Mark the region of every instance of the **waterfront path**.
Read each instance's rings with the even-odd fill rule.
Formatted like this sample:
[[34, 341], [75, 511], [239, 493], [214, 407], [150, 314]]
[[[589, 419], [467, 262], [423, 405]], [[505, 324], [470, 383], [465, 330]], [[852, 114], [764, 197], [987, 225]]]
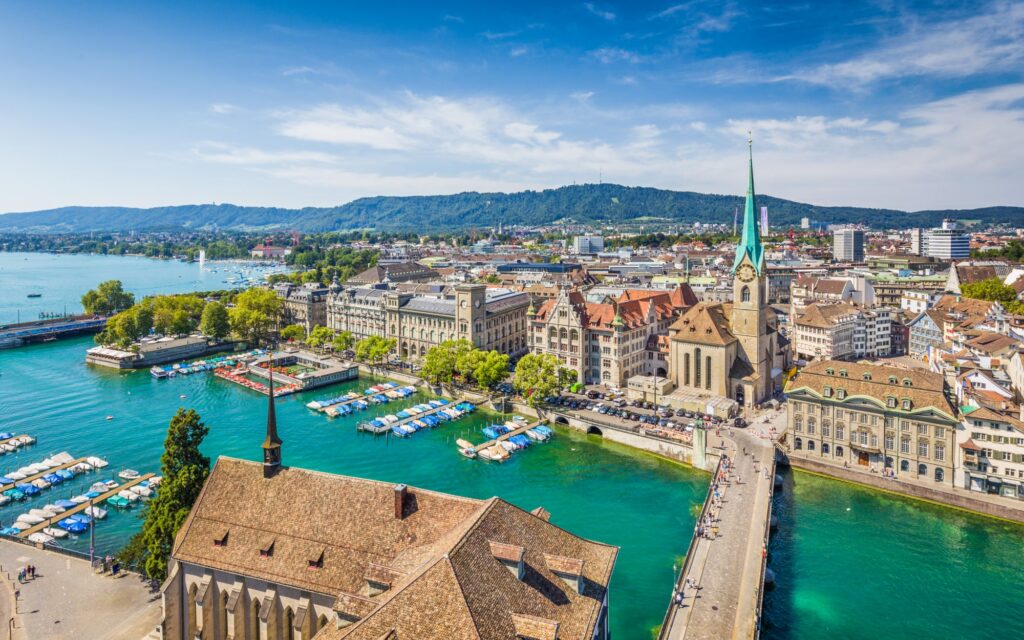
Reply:
[[[13, 590], [20, 591], [12, 640], [44, 638], [51, 640], [66, 640], [90, 638], [103, 638], [109, 640], [139, 640], [151, 632], [159, 622], [161, 613], [159, 592], [152, 591], [148, 583], [135, 574], [121, 573], [119, 577], [97, 574], [86, 560], [9, 541], [0, 541], [0, 565], [6, 588], [0, 594], [3, 605], [0, 610], [7, 612], [14, 611]], [[35, 566], [37, 577], [23, 584], [17, 582], [18, 571], [29, 564]], [[9, 625], [9, 617], [4, 617], [2, 624]], [[0, 638], [7, 638], [6, 633], [0, 632]]]
[[722, 506], [710, 510], [717, 537], [697, 539], [690, 552], [681, 580], [684, 597], [682, 606], [671, 605], [660, 638], [671, 640], [692, 639], [719, 640], [725, 638], [746, 639], [756, 637], [760, 608], [766, 537], [771, 511], [771, 498], [774, 479], [774, 445], [770, 439], [760, 437], [757, 425], [745, 429], [722, 430], [722, 438], [716, 437], [714, 430], [709, 430], [709, 448], [717, 449], [733, 460], [733, 467], [723, 480], [716, 477]]

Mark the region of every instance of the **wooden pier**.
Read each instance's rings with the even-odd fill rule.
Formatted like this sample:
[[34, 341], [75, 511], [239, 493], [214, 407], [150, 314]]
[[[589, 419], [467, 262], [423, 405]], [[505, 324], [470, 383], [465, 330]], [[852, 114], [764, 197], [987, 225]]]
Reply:
[[49, 519], [45, 522], [35, 525], [28, 529], [21, 531], [17, 537], [26, 538], [33, 533], [41, 531], [45, 528], [55, 526], [54, 524], [91, 506], [97, 506], [101, 503], [123, 491], [144, 481], [154, 477], [155, 473], [147, 473], [114, 488], [89, 501], [81, 503], [58, 514], [53, 518]]
[[[22, 434], [20, 435], [14, 436], [11, 438], [0, 440], [0, 445], [6, 444], [24, 437], [32, 437], [27, 434]], [[19, 448], [25, 446], [32, 446], [30, 445], [19, 444]]]
[[[445, 409], [454, 408], [458, 404], [465, 402], [462, 400], [454, 400], [445, 405], [440, 406], [400, 420], [382, 427], [373, 426], [369, 421], [360, 423], [356, 429], [377, 435], [388, 432], [394, 427], [399, 427], [421, 418], [435, 414]], [[463, 416], [467, 413], [463, 411]]]
[[64, 463], [28, 477], [22, 480], [0, 486], [0, 493], [16, 488], [16, 484], [29, 483], [44, 476], [75, 465], [83, 462], [87, 462], [87, 458], [83, 457]]
[[548, 420], [539, 420], [535, 422], [527, 424], [509, 432], [500, 435], [496, 438], [475, 446], [471, 449], [474, 454], [491, 447], [516, 435], [522, 434], [533, 428], [546, 424]]

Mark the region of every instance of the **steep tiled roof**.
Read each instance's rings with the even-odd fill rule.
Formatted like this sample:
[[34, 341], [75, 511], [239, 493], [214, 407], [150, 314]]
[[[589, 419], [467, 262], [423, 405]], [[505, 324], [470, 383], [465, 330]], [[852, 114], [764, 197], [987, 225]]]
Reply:
[[725, 307], [719, 303], [712, 303], [702, 302], [692, 307], [679, 318], [670, 328], [670, 339], [689, 342], [697, 342], [705, 344], [722, 345], [728, 344], [736, 340], [730, 329], [730, 322]]
[[830, 328], [835, 325], [838, 320], [843, 317], [852, 315], [858, 312], [857, 307], [844, 303], [827, 304], [829, 303], [816, 303], [808, 305], [805, 309], [804, 313], [797, 318], [794, 324], [799, 325], [805, 325], [823, 328]]
[[[591, 639], [617, 554], [616, 548], [582, 539], [500, 499], [474, 500], [408, 487], [401, 518], [395, 516], [396, 487], [391, 484], [284, 467], [273, 478], [264, 479], [261, 464], [220, 457], [176, 541], [173, 556], [180, 561], [333, 596], [336, 609], [359, 621], [341, 629], [329, 624], [316, 635], [317, 640], [355, 639], [482, 640], [513, 638], [517, 614], [558, 624], [558, 639]], [[581, 594], [547, 566], [545, 554], [579, 561], [583, 574]], [[520, 549], [525, 565], [522, 581], [494, 554], [495, 545], [501, 549]], [[367, 580], [392, 586], [376, 596], [365, 589]], [[213, 538], [227, 533], [227, 544], [214, 547]], [[310, 570], [310, 562], [322, 556], [322, 566]]]

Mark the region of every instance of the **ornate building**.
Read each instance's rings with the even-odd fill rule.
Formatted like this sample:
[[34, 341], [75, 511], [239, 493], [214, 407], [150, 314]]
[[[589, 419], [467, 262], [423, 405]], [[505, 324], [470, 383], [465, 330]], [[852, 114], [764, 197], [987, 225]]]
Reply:
[[219, 457], [173, 545], [168, 577], [162, 586], [163, 617], [160, 632], [165, 640], [341, 640], [452, 640], [456, 638], [566, 640], [608, 640], [608, 586], [617, 555], [616, 547], [586, 540], [548, 522], [549, 514], [542, 508], [527, 512], [496, 497], [481, 501], [407, 486], [287, 467], [283, 465], [271, 393], [262, 463]]
[[670, 327], [669, 376], [679, 390], [731, 398], [741, 404], [752, 405], [770, 398], [778, 387], [781, 373], [789, 359], [778, 331], [776, 319], [768, 304], [767, 264], [760, 239], [751, 156], [742, 235], [733, 264], [733, 303], [714, 303], [702, 302], [690, 308]]

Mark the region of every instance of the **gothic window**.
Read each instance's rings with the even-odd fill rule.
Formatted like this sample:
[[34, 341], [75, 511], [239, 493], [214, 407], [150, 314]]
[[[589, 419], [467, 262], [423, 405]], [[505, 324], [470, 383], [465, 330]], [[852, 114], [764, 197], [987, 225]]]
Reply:
[[710, 390], [712, 381], [711, 378], [711, 357], [707, 356], [705, 361], [706, 365], [706, 369], [705, 373], [706, 383], [705, 385], [706, 389]]
[[701, 376], [701, 349], [697, 348], [695, 351], [694, 376], [694, 386], [699, 387], [701, 386], [702, 377]]
[[750, 302], [750, 290], [748, 286], [744, 286], [741, 290], [741, 302]]
[[689, 353], [685, 353], [683, 359], [684, 363], [683, 367], [684, 383], [685, 387], [690, 385], [690, 371], [691, 357]]

